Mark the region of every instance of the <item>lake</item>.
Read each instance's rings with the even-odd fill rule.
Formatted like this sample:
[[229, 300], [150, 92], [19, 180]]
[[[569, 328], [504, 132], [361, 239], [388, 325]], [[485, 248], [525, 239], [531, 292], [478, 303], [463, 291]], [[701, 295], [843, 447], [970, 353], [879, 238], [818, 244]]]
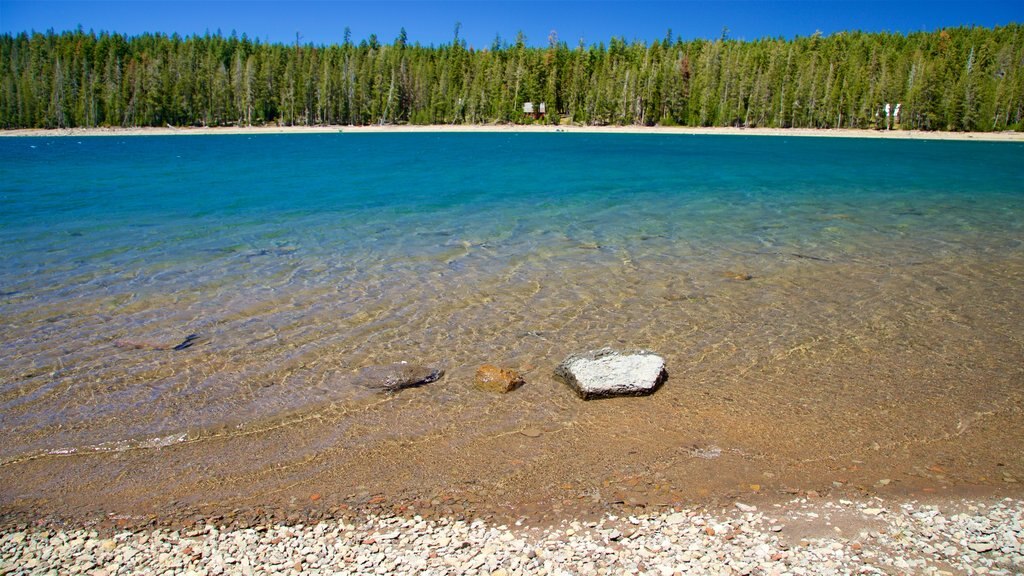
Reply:
[[[1024, 289], [1024, 144], [1014, 143], [726, 136], [566, 134], [416, 134], [0, 138], [0, 356], [0, 479], [3, 504], [80, 489], [76, 506], [262, 501], [311, 487], [350, 501], [374, 494], [438, 492], [466, 482], [521, 499], [565, 481], [584, 492], [603, 486], [605, 500], [630, 475], [661, 475], [664, 492], [678, 498], [725, 493], [743, 486], [851, 483], [946, 461], [952, 485], [984, 484], [1008, 469], [1024, 476]], [[603, 346], [657, 350], [668, 361], [669, 381], [649, 398], [582, 402], [551, 374], [566, 355]], [[389, 396], [352, 385], [351, 374], [364, 367], [401, 361], [445, 368], [443, 380]], [[473, 388], [473, 373], [484, 362], [520, 370], [527, 384], [500, 397]]]

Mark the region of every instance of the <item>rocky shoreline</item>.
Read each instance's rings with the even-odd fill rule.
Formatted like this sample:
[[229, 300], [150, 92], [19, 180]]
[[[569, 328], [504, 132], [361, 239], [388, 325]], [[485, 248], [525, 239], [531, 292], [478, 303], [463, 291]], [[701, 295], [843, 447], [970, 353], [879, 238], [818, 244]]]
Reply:
[[419, 516], [370, 515], [350, 520], [327, 520], [313, 524], [269, 524], [233, 529], [202, 521], [189, 529], [153, 529], [102, 534], [91, 528], [12, 527], [0, 535], [0, 575], [43, 574], [89, 574], [95, 576], [166, 573], [189, 574], [488, 574], [494, 576], [520, 574], [924, 574], [933, 575], [976, 574], [1009, 575], [1024, 572], [1024, 499], [950, 501], [937, 504], [869, 498], [860, 500], [795, 498], [785, 502], [756, 506], [737, 502], [727, 508], [671, 510], [649, 515], [605, 516], [595, 521], [565, 521], [554, 527], [530, 527], [518, 521], [496, 526], [482, 520], [426, 519]]

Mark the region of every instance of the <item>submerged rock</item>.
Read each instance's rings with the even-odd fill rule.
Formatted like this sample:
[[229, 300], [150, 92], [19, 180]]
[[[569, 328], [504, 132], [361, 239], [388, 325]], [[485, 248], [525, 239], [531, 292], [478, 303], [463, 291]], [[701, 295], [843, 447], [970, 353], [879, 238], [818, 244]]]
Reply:
[[186, 336], [184, 340], [179, 344], [173, 347], [172, 350], [176, 351], [180, 351], [188, 348], [192, 346], [199, 337], [198, 334], [193, 333]]
[[391, 392], [432, 383], [441, 378], [445, 374], [442, 368], [423, 366], [400, 362], [391, 364], [370, 366], [362, 369], [355, 375], [354, 381], [358, 384], [372, 389]]
[[507, 393], [516, 389], [525, 384], [525, 380], [521, 374], [515, 370], [497, 367], [489, 364], [484, 364], [476, 371], [475, 382], [476, 387], [484, 391], [500, 393]]
[[618, 352], [608, 347], [583, 353], [570, 355], [555, 369], [555, 376], [573, 388], [579, 396], [585, 400], [621, 396], [639, 396], [651, 394], [668, 378], [663, 358], [649, 351]]
[[741, 272], [724, 272], [724, 277], [731, 280], [742, 281], [749, 281], [753, 279], [753, 275], [747, 273]]
[[115, 341], [114, 345], [120, 348], [144, 350], [166, 350], [181, 351], [190, 348], [202, 338], [197, 334], [188, 334], [179, 344], [174, 344], [167, 341], [124, 339]]

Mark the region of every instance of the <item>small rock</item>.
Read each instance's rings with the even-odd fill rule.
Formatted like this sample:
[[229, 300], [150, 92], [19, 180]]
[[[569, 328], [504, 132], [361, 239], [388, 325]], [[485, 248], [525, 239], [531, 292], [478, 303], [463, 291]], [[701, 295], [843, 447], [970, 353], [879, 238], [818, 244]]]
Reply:
[[748, 281], [753, 279], [753, 276], [751, 274], [739, 272], [727, 272], [723, 275], [728, 279], [740, 281]]
[[485, 391], [499, 393], [508, 393], [522, 386], [525, 382], [523, 376], [518, 372], [514, 370], [505, 368], [501, 368], [488, 364], [479, 367], [475, 376], [475, 384], [477, 388]]
[[754, 512], [757, 510], [756, 506], [748, 505], [740, 502], [736, 502], [734, 506], [742, 512]]
[[680, 512], [676, 512], [667, 516], [664, 521], [668, 525], [672, 526], [686, 523], [689, 517], [684, 513]]
[[878, 508], [866, 508], [862, 510], [863, 514], [870, 516], [877, 516], [883, 513], [885, 510]]
[[989, 552], [995, 548], [995, 544], [991, 542], [972, 542], [968, 544], [968, 548], [976, 552], [980, 553]]
[[422, 366], [400, 362], [387, 365], [372, 366], [361, 369], [353, 378], [356, 383], [366, 387], [382, 391], [393, 392], [407, 388], [419, 386], [434, 382], [441, 378], [445, 374], [441, 368]]

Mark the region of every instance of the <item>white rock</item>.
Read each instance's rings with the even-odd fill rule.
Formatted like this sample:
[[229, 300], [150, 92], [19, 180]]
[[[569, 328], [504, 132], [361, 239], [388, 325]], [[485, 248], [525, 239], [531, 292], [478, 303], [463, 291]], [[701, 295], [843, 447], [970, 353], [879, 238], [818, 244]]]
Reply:
[[555, 376], [574, 389], [581, 398], [588, 399], [622, 396], [639, 396], [652, 393], [667, 377], [663, 358], [651, 352], [643, 350], [625, 353], [608, 348], [568, 356], [556, 369]]
[[687, 522], [688, 518], [687, 514], [680, 512], [676, 512], [670, 514], [664, 518], [664, 522], [668, 525], [673, 526], [679, 525]]
[[968, 544], [968, 548], [976, 552], [981, 553], [988, 552], [995, 549], [995, 545], [991, 542], [972, 542]]

